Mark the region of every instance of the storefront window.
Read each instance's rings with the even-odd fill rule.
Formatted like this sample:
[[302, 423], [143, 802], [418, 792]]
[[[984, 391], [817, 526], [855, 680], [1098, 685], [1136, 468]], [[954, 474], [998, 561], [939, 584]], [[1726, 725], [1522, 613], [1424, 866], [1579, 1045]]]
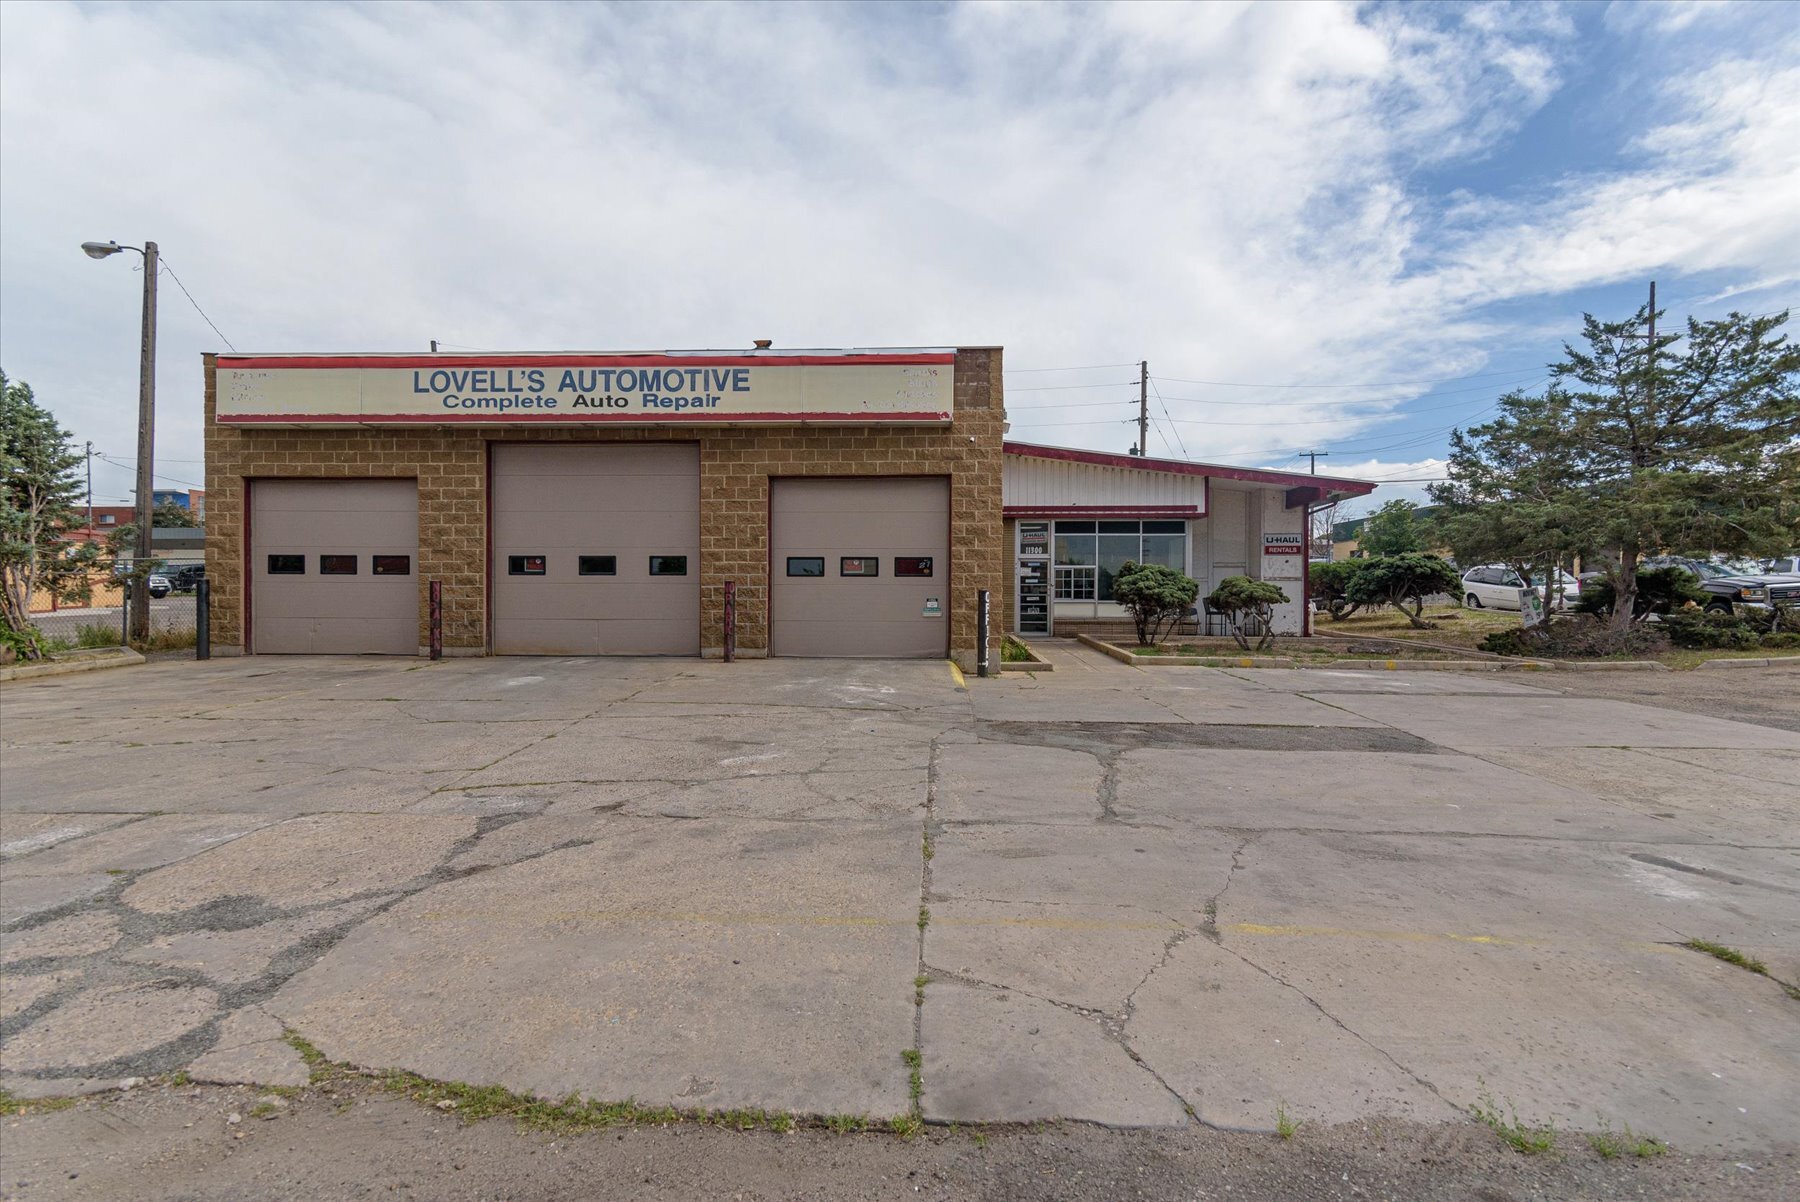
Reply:
[[1152, 563], [1186, 571], [1186, 522], [1179, 520], [1057, 521], [1054, 526], [1055, 568], [1054, 572], [1055, 598], [1061, 601], [1112, 600], [1112, 582], [1125, 562]]

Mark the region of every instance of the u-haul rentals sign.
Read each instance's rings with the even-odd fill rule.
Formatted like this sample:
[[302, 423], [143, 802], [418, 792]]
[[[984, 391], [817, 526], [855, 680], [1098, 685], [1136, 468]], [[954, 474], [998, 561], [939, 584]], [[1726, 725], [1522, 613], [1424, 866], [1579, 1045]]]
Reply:
[[822, 352], [445, 355], [219, 355], [216, 365], [216, 420], [223, 425], [552, 424], [861, 424], [943, 424], [953, 417], [954, 350], [936, 349], [898, 352]]

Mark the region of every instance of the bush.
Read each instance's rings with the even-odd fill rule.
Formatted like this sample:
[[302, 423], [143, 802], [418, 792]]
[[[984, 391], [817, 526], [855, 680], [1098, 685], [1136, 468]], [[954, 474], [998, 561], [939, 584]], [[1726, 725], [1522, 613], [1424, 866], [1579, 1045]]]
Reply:
[[1390, 605], [1406, 615], [1411, 626], [1421, 629], [1432, 628], [1421, 616], [1426, 597], [1441, 593], [1460, 594], [1461, 580], [1455, 569], [1436, 555], [1410, 553], [1364, 560], [1350, 579], [1346, 592], [1348, 600], [1360, 606], [1375, 607]]
[[1658, 625], [1634, 624], [1618, 632], [1592, 615], [1554, 618], [1543, 626], [1534, 629], [1518, 628], [1496, 632], [1487, 636], [1480, 645], [1481, 650], [1496, 654], [1531, 657], [1580, 659], [1616, 656], [1653, 656], [1668, 650], [1669, 638]]
[[1748, 649], [1758, 646], [1759, 636], [1753, 628], [1735, 615], [1682, 610], [1665, 616], [1661, 624], [1674, 646], [1691, 649]]
[[1279, 587], [1269, 582], [1253, 580], [1242, 575], [1225, 578], [1206, 599], [1209, 608], [1225, 617], [1234, 639], [1241, 649], [1251, 649], [1245, 633], [1253, 631], [1259, 635], [1255, 650], [1265, 650], [1273, 643], [1272, 610], [1275, 605], [1287, 603], [1290, 599]]
[[1768, 649], [1791, 650], [1800, 650], [1800, 631], [1786, 631], [1762, 635], [1759, 641], [1760, 647]]
[[1310, 598], [1317, 609], [1328, 614], [1334, 621], [1344, 619], [1360, 607], [1349, 600], [1348, 592], [1352, 580], [1365, 561], [1346, 560], [1311, 564], [1308, 569]]
[[[1700, 586], [1696, 577], [1686, 569], [1678, 566], [1644, 569], [1637, 574], [1637, 593], [1633, 608], [1634, 621], [1651, 613], [1668, 614], [1691, 602], [1702, 606], [1710, 597]], [[1571, 607], [1579, 612], [1606, 615], [1613, 613], [1616, 596], [1615, 587], [1610, 580], [1600, 577], [1582, 581], [1581, 592]]]
[[101, 648], [118, 646], [121, 642], [121, 634], [118, 627], [110, 624], [89, 624], [79, 627], [76, 633], [76, 646], [83, 648]]
[[1153, 645], [1192, 608], [1198, 595], [1198, 583], [1177, 570], [1162, 565], [1138, 563], [1127, 561], [1114, 577], [1112, 588], [1113, 599], [1131, 612], [1139, 645]]

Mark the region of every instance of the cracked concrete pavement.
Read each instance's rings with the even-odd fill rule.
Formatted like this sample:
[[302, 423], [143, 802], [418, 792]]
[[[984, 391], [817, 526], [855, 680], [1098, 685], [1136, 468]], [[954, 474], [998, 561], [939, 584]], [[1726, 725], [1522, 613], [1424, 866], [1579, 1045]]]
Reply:
[[[913, 1104], [903, 1050], [921, 1051], [924, 1118], [959, 1123], [1069, 1118], [1125, 1127], [1272, 1128], [1277, 1108], [1318, 1124], [1374, 1116], [1461, 1122], [1483, 1096], [1565, 1129], [1627, 1124], [1685, 1148], [1747, 1154], [1800, 1148], [1800, 1005], [1781, 984], [1800, 985], [1800, 733], [1636, 700], [1580, 697], [1553, 676], [1127, 667], [1054, 643], [1055, 673], [958, 683], [944, 663], [530, 659], [412, 660], [281, 658], [181, 663], [8, 686], [0, 697], [0, 1082], [16, 1096], [95, 1092], [130, 1077], [184, 1070], [197, 1080], [291, 1086], [307, 1079], [290, 1029], [338, 1060], [532, 1092], [694, 1107], [899, 1116]], [[1767, 961], [1771, 979], [1683, 948], [1691, 936], [1729, 944]], [[1775, 669], [1735, 674], [1747, 688], [1782, 689], [1800, 676]]]

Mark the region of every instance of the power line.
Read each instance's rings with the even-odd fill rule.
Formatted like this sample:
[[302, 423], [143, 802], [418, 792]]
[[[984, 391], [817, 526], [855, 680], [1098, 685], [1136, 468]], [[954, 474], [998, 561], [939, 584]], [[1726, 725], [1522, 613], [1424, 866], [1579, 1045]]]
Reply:
[[1074, 390], [1136, 385], [1138, 381], [1134, 380], [1126, 382], [1122, 385], [1112, 382], [1055, 386], [1035, 386], [1007, 389], [1011, 392], [1055, 390]]
[[1065, 372], [1108, 369], [1113, 368], [1135, 366], [1135, 363], [1118, 363], [1114, 364], [1093, 365], [1073, 367], [1008, 368], [1004, 370], [1004, 375], [1050, 372]]
[[[1373, 405], [1385, 403], [1386, 398], [1304, 401], [1233, 401], [1204, 398], [1175, 396], [1169, 399], [1203, 404], [1266, 407], [1309, 407]], [[1495, 386], [1490, 384], [1464, 389], [1446, 390], [1432, 394], [1440, 396], [1459, 395], [1477, 392], [1490, 392]], [[1543, 369], [1533, 369], [1527, 373], [1501, 373], [1508, 375], [1514, 375], [1521, 379], [1540, 373]], [[1163, 382], [1171, 382], [1169, 378], [1163, 377]], [[1528, 388], [1535, 385], [1522, 385]]]
[[1521, 369], [1488, 373], [1478, 373], [1434, 380], [1415, 380], [1368, 383], [1330, 383], [1284, 384], [1224, 381], [1170, 377], [1159, 377], [1167, 382], [1192, 383], [1213, 386], [1282, 389], [1317, 389], [1401, 387], [1434, 385], [1472, 379], [1487, 378], [1523, 374]]
[[168, 273], [194, 308], [230, 350], [235, 351], [235, 347], [200, 306], [170, 265], [167, 259], [159, 256], [159, 260], [162, 271]]
[[[152, 472], [154, 478], [169, 483], [183, 484], [189, 487], [205, 489], [205, 484], [166, 476]], [[129, 469], [136, 467], [134, 463], [117, 459], [96, 451], [95, 455], [110, 464]]]
[[1184, 460], [1189, 457], [1179, 431], [1169, 410], [1166, 402], [1156, 385], [1154, 379], [1150, 379], [1150, 385], [1162, 407], [1165, 416], [1168, 420], [1171, 428], [1175, 433], [1177, 441], [1181, 449], [1181, 456]]

